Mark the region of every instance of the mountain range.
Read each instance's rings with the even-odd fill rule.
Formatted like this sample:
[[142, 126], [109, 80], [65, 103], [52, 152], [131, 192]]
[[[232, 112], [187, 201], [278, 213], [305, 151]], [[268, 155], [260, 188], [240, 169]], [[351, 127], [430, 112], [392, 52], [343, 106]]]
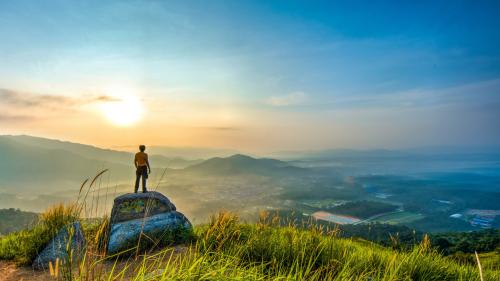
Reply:
[[[63, 189], [70, 184], [81, 183], [86, 177], [91, 177], [104, 169], [109, 169], [113, 181], [132, 181], [134, 177], [133, 166], [133, 153], [100, 148], [88, 145], [22, 135], [24, 136], [0, 136], [0, 188], [0, 192], [31, 193], [41, 188], [38, 184], [43, 182], [45, 186], [50, 186], [47, 192]], [[149, 155], [155, 173], [165, 169], [172, 173], [192, 173], [206, 175], [254, 174], [261, 174], [265, 175], [293, 171], [302, 170], [301, 168], [293, 167], [286, 162], [265, 158], [259, 159], [240, 154], [227, 157], [216, 157], [205, 160], [189, 160], [177, 157], [169, 158], [162, 155]]]

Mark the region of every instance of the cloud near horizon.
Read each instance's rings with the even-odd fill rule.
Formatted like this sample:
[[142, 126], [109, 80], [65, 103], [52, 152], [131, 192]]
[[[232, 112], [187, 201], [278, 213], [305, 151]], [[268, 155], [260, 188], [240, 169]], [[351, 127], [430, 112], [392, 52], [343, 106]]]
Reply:
[[2, 100], [2, 104], [17, 107], [27, 108], [28, 107], [46, 107], [66, 105], [72, 105], [76, 103], [76, 99], [73, 98], [55, 95], [49, 95], [28, 93], [15, 90], [7, 89], [0, 89], [0, 99]]
[[286, 95], [278, 96], [272, 96], [266, 99], [265, 103], [269, 105], [278, 107], [291, 106], [299, 105], [304, 103], [307, 99], [307, 95], [303, 92], [297, 91], [298, 92], [293, 92]]
[[0, 123], [5, 122], [13, 122], [15, 123], [27, 121], [31, 121], [35, 119], [34, 117], [25, 115], [9, 114], [1, 113], [0, 116]]
[[59, 95], [38, 94], [29, 92], [25, 92], [11, 89], [0, 88], [0, 98], [3, 104], [7, 104], [22, 107], [36, 107], [43, 106], [41, 107], [60, 106], [65, 105], [70, 106], [87, 104], [97, 102], [113, 102], [122, 100], [120, 98], [104, 95], [85, 95], [81, 97], [74, 97]]
[[3, 112], [0, 115], [0, 122], [12, 122], [10, 121], [21, 122], [25, 121], [27, 122], [42, 118], [78, 111], [80, 107], [91, 104], [120, 101], [120, 99], [104, 95], [87, 95], [79, 97], [74, 97], [58, 95], [37, 94], [10, 89], [0, 88], [0, 110]]

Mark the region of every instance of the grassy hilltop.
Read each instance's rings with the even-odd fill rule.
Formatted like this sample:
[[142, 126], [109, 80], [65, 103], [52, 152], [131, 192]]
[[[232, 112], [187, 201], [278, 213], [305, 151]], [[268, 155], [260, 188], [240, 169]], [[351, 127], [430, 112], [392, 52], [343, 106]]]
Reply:
[[[196, 227], [191, 239], [181, 246], [159, 248], [154, 251], [118, 260], [114, 257], [104, 258], [103, 243], [106, 232], [107, 219], [87, 221], [84, 225], [89, 245], [83, 260], [77, 264], [60, 266], [60, 278], [67, 280], [113, 280], [122, 278], [136, 280], [480, 280], [478, 266], [463, 264], [442, 256], [431, 248], [429, 239], [424, 239], [419, 245], [408, 251], [395, 251], [367, 241], [341, 238], [337, 237], [336, 231], [314, 227], [307, 229], [301, 229], [294, 225], [279, 226], [278, 218], [263, 214], [258, 223], [250, 224], [240, 222], [236, 216], [230, 213], [222, 212], [212, 218], [208, 224]], [[0, 239], [0, 259], [14, 260], [21, 264], [30, 264], [36, 253], [60, 226], [78, 218], [78, 208], [58, 206], [50, 209], [40, 217], [39, 224], [30, 230], [13, 233]], [[493, 269], [483, 269], [484, 280], [500, 280], [500, 271]]]

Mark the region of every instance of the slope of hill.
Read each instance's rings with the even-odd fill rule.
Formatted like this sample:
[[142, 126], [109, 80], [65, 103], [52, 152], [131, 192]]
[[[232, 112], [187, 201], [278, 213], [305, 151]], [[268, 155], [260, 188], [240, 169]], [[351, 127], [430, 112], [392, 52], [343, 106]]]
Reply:
[[[0, 136], [0, 191], [15, 191], [30, 192], [41, 187], [32, 184], [44, 182], [46, 193], [57, 191], [60, 185], [67, 185], [81, 182], [87, 177], [92, 176], [102, 169], [109, 169], [114, 180], [129, 180], [134, 177], [133, 170], [133, 153], [110, 150], [87, 145], [28, 136]], [[150, 157], [155, 169], [168, 168], [183, 168], [187, 165], [200, 162], [201, 160], [192, 161], [179, 158], [169, 158], [159, 155], [151, 155]]]
[[27, 228], [35, 223], [38, 217], [38, 214], [31, 212], [27, 212], [16, 209], [11, 208], [9, 209], [0, 209], [0, 236], [8, 234], [12, 232], [19, 231]]
[[16, 142], [8, 138], [0, 138], [0, 153], [2, 156], [0, 159], [0, 184], [4, 184], [7, 189], [10, 184], [28, 182], [39, 182], [47, 181], [46, 183], [53, 181], [80, 181], [87, 176], [95, 174], [98, 171], [107, 168], [113, 171], [114, 176], [121, 178], [126, 176], [125, 172], [130, 169], [126, 165], [97, 159], [92, 159], [70, 151], [62, 149], [46, 148]]
[[100, 148], [94, 146], [83, 144], [64, 141], [31, 136], [27, 135], [18, 135], [14, 136], [7, 135], [3, 136], [0, 136], [0, 139], [8, 139], [19, 144], [23, 144], [43, 150], [65, 150], [84, 157], [103, 161], [119, 163], [127, 163], [131, 161], [131, 154], [127, 152], [113, 150]]
[[226, 158], [222, 158], [218, 157], [209, 159], [203, 162], [187, 167], [184, 171], [208, 175], [228, 175], [249, 174], [270, 175], [272, 174], [302, 172], [306, 171], [306, 169], [293, 166], [285, 162], [279, 160], [264, 158], [259, 158], [259, 159], [240, 154], [236, 154]]
[[147, 149], [149, 149], [150, 153], [160, 155], [177, 158], [188, 159], [206, 159], [216, 157], [227, 157], [239, 153], [238, 151], [227, 149], [208, 148], [198, 147], [178, 147], [156, 146], [151, 146]]
[[[24, 135], [14, 136], [7, 135], [3, 136], [0, 136], [0, 140], [5, 139], [12, 141], [21, 145], [26, 145], [43, 150], [65, 150], [83, 157], [107, 162], [116, 163], [131, 166], [133, 159], [133, 153], [101, 148], [89, 145], [57, 140]], [[169, 157], [149, 152], [151, 161], [154, 162], [156, 167], [181, 168], [201, 162], [203, 160], [189, 160], [179, 157]]]

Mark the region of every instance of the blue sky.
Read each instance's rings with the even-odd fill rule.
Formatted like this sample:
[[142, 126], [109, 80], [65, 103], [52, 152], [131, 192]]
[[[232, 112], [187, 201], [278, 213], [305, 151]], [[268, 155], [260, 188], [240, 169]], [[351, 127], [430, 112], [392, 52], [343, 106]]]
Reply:
[[[253, 150], [270, 149], [315, 149], [337, 147], [405, 147], [435, 145], [500, 145], [500, 35], [500, 4], [494, 1], [421, 1], [414, 3], [403, 1], [73, 1], [1, 1], [0, 6], [0, 87], [24, 101], [41, 97], [62, 98], [68, 110], [58, 113], [72, 115], [76, 123], [89, 130], [108, 127], [97, 118], [90, 124], [78, 121], [92, 112], [88, 97], [106, 95], [106, 87], [117, 84], [134, 90], [144, 103], [146, 114], [143, 120], [149, 124], [144, 130], [168, 128], [169, 134], [151, 136], [156, 144], [226, 146]], [[61, 119], [55, 112], [35, 112], [27, 108], [13, 109], [21, 103], [10, 97], [0, 118], [7, 133], [30, 133], [88, 142], [96, 141], [66, 129], [57, 130], [54, 122]], [[120, 127], [120, 139], [135, 142], [131, 132]], [[117, 138], [104, 136], [96, 142], [103, 145], [119, 142]], [[37, 113], [44, 116], [42, 126], [36, 125]], [[128, 129], [137, 131], [138, 124]], [[118, 134], [112, 127], [109, 133]]]

